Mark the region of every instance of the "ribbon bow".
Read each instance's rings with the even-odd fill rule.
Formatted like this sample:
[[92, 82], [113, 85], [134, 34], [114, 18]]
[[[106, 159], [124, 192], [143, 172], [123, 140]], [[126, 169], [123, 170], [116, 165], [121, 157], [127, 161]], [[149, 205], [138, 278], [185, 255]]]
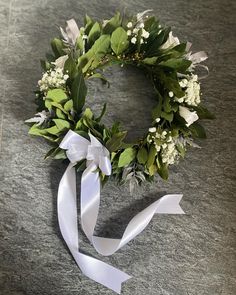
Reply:
[[81, 223], [83, 231], [98, 253], [106, 256], [111, 255], [127, 243], [144, 230], [151, 220], [155, 213], [178, 214], [185, 214], [179, 205], [182, 195], [166, 195], [156, 201], [132, 218], [127, 226], [121, 239], [114, 239], [99, 237], [93, 235], [97, 220], [100, 200], [100, 181], [99, 170], [106, 175], [111, 175], [111, 165], [109, 152], [93, 135], [89, 134], [90, 141], [72, 131], [70, 129], [59, 146], [66, 151], [67, 156], [71, 163], [68, 166], [60, 182], [58, 192], [58, 217], [60, 229], [63, 237], [75, 260], [83, 273], [88, 277], [120, 294], [122, 282], [129, 280], [130, 276], [114, 267], [84, 254], [79, 251], [79, 243], [77, 219], [76, 192], [76, 175], [74, 165], [80, 160], [87, 159], [86, 168], [82, 174], [81, 183]]

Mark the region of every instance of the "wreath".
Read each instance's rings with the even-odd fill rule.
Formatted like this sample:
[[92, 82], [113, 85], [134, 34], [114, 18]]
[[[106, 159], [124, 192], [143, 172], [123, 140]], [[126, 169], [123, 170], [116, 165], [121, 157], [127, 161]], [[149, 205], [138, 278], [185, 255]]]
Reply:
[[[64, 159], [68, 158], [70, 163], [60, 182], [58, 192], [58, 217], [61, 233], [79, 267], [85, 275], [119, 293], [122, 282], [130, 278], [127, 274], [79, 251], [77, 221], [75, 171], [82, 171], [81, 186], [81, 222], [83, 231], [98, 252], [104, 255], [111, 255], [140, 233], [148, 224], [155, 213], [178, 214], [185, 213], [179, 205], [182, 195], [167, 195], [156, 201], [134, 217], [128, 225], [121, 239], [101, 238], [93, 235], [99, 210], [100, 184], [104, 184], [112, 176], [120, 183], [130, 182], [131, 191], [136, 185], [146, 181], [152, 181], [156, 172], [164, 179], [168, 179], [168, 167], [178, 162], [185, 154], [188, 146], [196, 146], [193, 138], [205, 138], [206, 134], [203, 127], [198, 123], [198, 119], [213, 119], [214, 117], [206, 108], [201, 105], [200, 78], [195, 72], [198, 66], [208, 70], [206, 66], [199, 64], [208, 57], [203, 51], [192, 54], [189, 42], [180, 43], [179, 39], [173, 36], [171, 29], [162, 25], [154, 16], [148, 16], [150, 9], [133, 16], [122, 15], [118, 12], [110, 19], [100, 23], [86, 15], [83, 27], [79, 28], [73, 19], [69, 20], [65, 30], [60, 28], [62, 37], [52, 39], [51, 45], [53, 54], [46, 54], [46, 60], [42, 60], [41, 64], [44, 71], [36, 92], [37, 114], [26, 122], [32, 125], [28, 133], [45, 138], [53, 146], [44, 158]], [[123, 130], [119, 123], [115, 122], [110, 126], [106, 126], [101, 122], [106, 110], [106, 102], [99, 116], [86, 106], [87, 87], [86, 80], [97, 78], [110, 86], [104, 74], [105, 68], [117, 65], [131, 65], [142, 70], [151, 81], [155, 92], [156, 104], [152, 111], [152, 124], [145, 134], [135, 142], [131, 143], [126, 140], [127, 131]]]
[[[94, 136], [111, 152], [112, 174], [121, 184], [129, 180], [132, 185], [146, 180], [150, 181], [157, 172], [164, 179], [168, 179], [168, 166], [178, 162], [179, 158], [184, 156], [188, 146], [193, 146], [193, 137], [204, 138], [206, 134], [203, 127], [195, 121], [199, 119], [212, 119], [213, 115], [200, 104], [200, 85], [198, 77], [195, 73], [196, 66], [208, 57], [202, 52], [193, 54], [189, 51], [190, 43], [180, 43], [179, 39], [173, 36], [171, 29], [160, 24], [154, 16], [147, 16], [148, 10], [131, 17], [123, 16], [118, 12], [110, 20], [106, 20], [100, 23], [86, 15], [84, 22], [84, 27], [79, 28], [74, 20], [69, 20], [65, 31], [60, 27], [62, 37], [53, 39], [51, 43], [53, 54], [46, 54], [47, 59], [40, 62], [44, 71], [42, 79], [37, 82], [39, 88], [36, 92], [36, 101], [38, 105], [38, 112], [35, 117], [25, 121], [34, 125], [29, 129], [29, 134], [41, 136], [49, 140], [54, 147], [47, 153], [46, 158], [65, 159], [67, 154], [59, 146], [67, 131], [71, 129], [89, 140], [89, 132]], [[106, 102], [99, 116], [94, 115], [89, 107], [84, 109], [87, 93], [86, 79], [100, 78], [105, 83], [109, 83], [104, 74], [104, 68], [116, 65], [132, 65], [142, 70], [151, 81], [155, 92], [157, 104], [152, 111], [152, 125], [143, 137], [131, 144], [125, 141], [127, 132], [121, 128], [117, 121], [110, 127], [103, 125], [101, 120], [106, 110]], [[84, 170], [86, 166], [85, 159], [77, 164], [77, 170]], [[101, 173], [102, 183], [106, 181], [108, 177]]]

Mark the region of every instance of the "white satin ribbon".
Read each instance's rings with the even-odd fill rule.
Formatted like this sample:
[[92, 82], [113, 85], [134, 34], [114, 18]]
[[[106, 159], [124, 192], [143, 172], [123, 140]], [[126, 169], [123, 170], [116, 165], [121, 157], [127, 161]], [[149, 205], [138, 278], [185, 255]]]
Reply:
[[166, 195], [156, 201], [132, 218], [127, 226], [121, 239], [114, 239], [99, 237], [93, 235], [97, 220], [100, 200], [100, 178], [99, 173], [100, 171], [106, 175], [111, 175], [111, 163], [109, 157], [109, 152], [94, 136], [90, 134], [90, 141], [70, 130], [66, 135], [60, 145], [61, 148], [66, 150], [67, 156], [71, 163], [68, 166], [60, 182], [58, 192], [58, 217], [60, 229], [63, 237], [75, 260], [83, 273], [88, 277], [120, 294], [122, 282], [126, 281], [131, 277], [125, 273], [101, 261], [81, 253], [79, 250], [79, 243], [77, 217], [76, 194], [76, 174], [74, 166], [77, 162], [83, 159], [87, 159], [87, 167], [82, 174], [81, 185], [81, 220], [82, 228], [87, 237], [97, 251], [101, 254], [106, 256], [111, 255], [127, 243], [144, 230], [151, 220], [155, 213], [164, 214], [185, 214], [179, 205], [182, 195]]

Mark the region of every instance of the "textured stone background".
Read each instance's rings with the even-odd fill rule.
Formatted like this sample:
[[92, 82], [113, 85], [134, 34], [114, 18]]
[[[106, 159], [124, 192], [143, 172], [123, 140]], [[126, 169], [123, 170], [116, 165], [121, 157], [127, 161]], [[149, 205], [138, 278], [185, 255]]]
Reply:
[[[58, 33], [56, 25], [63, 25], [65, 20], [73, 17], [81, 24], [85, 12], [98, 19], [109, 18], [116, 9], [125, 9], [135, 13], [150, 8], [182, 38], [193, 42], [195, 50], [205, 50], [209, 55], [208, 65], [210, 70], [210, 75], [202, 84], [205, 103], [218, 116], [215, 121], [205, 123], [209, 139], [201, 143], [202, 149], [191, 150], [179, 166], [171, 169], [169, 182], [165, 183], [157, 178], [154, 184], [144, 186], [137, 191], [135, 197], [130, 196], [127, 187], [118, 187], [111, 181], [103, 192], [99, 232], [112, 236], [119, 236], [130, 217], [153, 200], [165, 193], [184, 193], [182, 205], [187, 214], [183, 216], [156, 216], [146, 230], [138, 237], [113, 256], [102, 259], [134, 276], [123, 287], [122, 294], [173, 295], [233, 295], [236, 291], [236, 279], [235, 152], [236, 148], [235, 115], [235, 82], [236, 74], [235, 35], [236, 3], [232, 0], [202, 0], [198, 1], [176, 0], [132, 0], [127, 1], [45, 0], [38, 1], [26, 0], [0, 0], [0, 133], [1, 147], [0, 190], [0, 295], [64, 295], [115, 294], [83, 276], [77, 267], [62, 241], [58, 229], [56, 214], [56, 198], [57, 186], [66, 166], [57, 162], [43, 161], [43, 156], [49, 147], [45, 142], [28, 136], [23, 120], [32, 116], [34, 107], [32, 91], [41, 74], [38, 61], [49, 48], [48, 40]], [[118, 117], [134, 136], [140, 135], [148, 125], [149, 110], [152, 106], [152, 93], [147, 82], [141, 74], [125, 69], [115, 68], [108, 72], [112, 85], [110, 90], [106, 89], [97, 82], [90, 85], [90, 102], [95, 110], [101, 109], [102, 101], [107, 100], [109, 104], [109, 110], [106, 119], [108, 123]], [[99, 257], [85, 239], [81, 236], [83, 251]]]

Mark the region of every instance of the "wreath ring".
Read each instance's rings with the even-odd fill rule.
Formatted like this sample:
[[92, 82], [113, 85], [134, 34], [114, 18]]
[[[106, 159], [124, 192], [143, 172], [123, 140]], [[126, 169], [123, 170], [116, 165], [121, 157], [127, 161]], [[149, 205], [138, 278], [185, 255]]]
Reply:
[[[46, 54], [46, 60], [41, 61], [44, 72], [36, 91], [36, 102], [38, 106], [38, 113], [26, 122], [31, 124], [30, 134], [45, 137], [53, 146], [44, 158], [66, 159], [67, 155], [64, 150], [60, 148], [60, 144], [68, 130], [72, 130], [88, 140], [90, 133], [105, 146], [111, 154], [112, 174], [120, 183], [129, 181], [132, 188], [146, 180], [151, 181], [157, 172], [164, 179], [168, 179], [168, 166], [178, 162], [179, 158], [184, 156], [188, 146], [194, 146], [193, 137], [205, 138], [206, 134], [203, 127], [196, 121], [200, 119], [210, 119], [214, 117], [205, 107], [201, 106], [199, 77], [195, 73], [196, 67], [208, 57], [203, 51], [193, 54], [189, 51], [191, 44], [187, 42], [181, 44], [178, 38], [173, 36], [171, 29], [160, 24], [154, 16], [148, 16], [150, 9], [133, 16], [123, 16], [118, 12], [109, 20], [98, 22], [86, 15], [83, 27], [79, 28], [73, 19], [69, 20], [65, 30], [60, 28], [62, 37], [52, 39], [51, 45], [53, 54]], [[143, 70], [151, 81], [155, 91], [157, 103], [152, 112], [152, 125], [143, 137], [136, 142], [131, 144], [125, 141], [127, 132], [121, 129], [120, 125], [116, 122], [109, 128], [100, 122], [107, 108], [105, 103], [100, 116], [95, 116], [89, 108], [84, 108], [87, 94], [86, 80], [94, 78], [100, 78], [104, 83], [109, 83], [103, 73], [105, 68], [114, 64], [125, 65], [133, 65]], [[86, 167], [86, 160], [81, 160], [76, 165], [77, 171], [83, 171]], [[110, 176], [100, 173], [102, 183], [104, 184]]]

